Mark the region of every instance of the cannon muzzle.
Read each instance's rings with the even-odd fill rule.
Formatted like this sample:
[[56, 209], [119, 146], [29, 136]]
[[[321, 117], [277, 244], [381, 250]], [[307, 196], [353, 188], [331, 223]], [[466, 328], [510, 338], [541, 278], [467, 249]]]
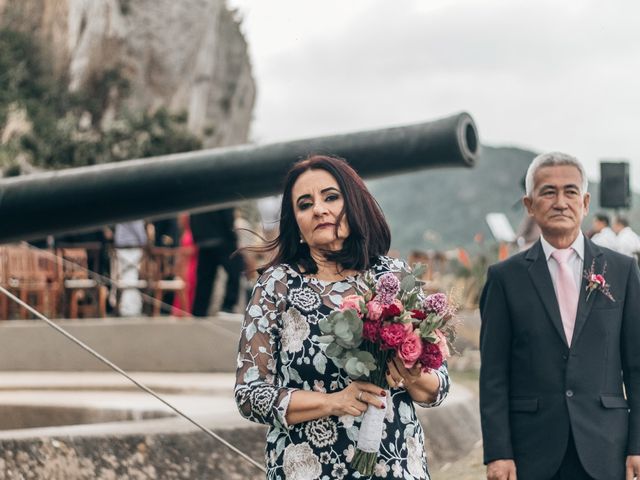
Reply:
[[294, 162], [312, 153], [332, 154], [346, 158], [361, 176], [368, 178], [428, 168], [463, 166], [473, 167], [479, 152], [479, 139], [473, 119], [466, 112], [430, 122], [398, 127], [262, 145], [248, 145], [199, 151], [35, 174], [0, 181], [0, 242], [23, 240], [72, 231], [82, 230], [133, 219], [166, 216], [182, 211], [208, 208], [279, 193], [284, 175]]

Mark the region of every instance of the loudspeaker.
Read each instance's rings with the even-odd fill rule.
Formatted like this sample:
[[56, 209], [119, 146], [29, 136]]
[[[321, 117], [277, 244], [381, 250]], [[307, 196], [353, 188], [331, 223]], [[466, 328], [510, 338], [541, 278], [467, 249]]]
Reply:
[[631, 196], [629, 180], [629, 162], [600, 162], [601, 177], [600, 182], [600, 206], [603, 208], [610, 208], [614, 209], [623, 208], [628, 209], [631, 205]]

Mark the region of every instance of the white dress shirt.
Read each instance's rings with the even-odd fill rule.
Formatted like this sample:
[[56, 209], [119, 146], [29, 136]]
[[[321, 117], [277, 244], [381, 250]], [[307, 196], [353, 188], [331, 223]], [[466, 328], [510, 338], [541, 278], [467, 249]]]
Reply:
[[614, 231], [609, 227], [604, 227], [601, 231], [593, 235], [591, 239], [594, 243], [600, 246], [614, 250], [616, 250], [617, 244], [617, 237]]
[[635, 256], [635, 252], [640, 251], [640, 239], [636, 233], [629, 227], [625, 227], [618, 233], [617, 238], [617, 246], [616, 250], [620, 253], [633, 257]]
[[[576, 286], [579, 292], [582, 281], [584, 262], [584, 256], [585, 242], [583, 233], [581, 231], [570, 247], [573, 249], [573, 254], [569, 257], [568, 264], [572, 272], [576, 282]], [[556, 293], [557, 296], [556, 280], [559, 268], [558, 262], [553, 258], [551, 256], [554, 251], [559, 249], [553, 247], [542, 235], [540, 238], [547, 262]]]

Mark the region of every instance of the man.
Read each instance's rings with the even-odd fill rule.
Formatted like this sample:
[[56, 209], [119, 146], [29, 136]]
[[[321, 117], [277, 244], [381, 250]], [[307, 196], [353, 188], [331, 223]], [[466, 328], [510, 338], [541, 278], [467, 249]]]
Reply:
[[[562, 153], [549, 153], [536, 157], [528, 169], [524, 205], [541, 229], [541, 239], [529, 249], [489, 268], [487, 281], [480, 301], [482, 324], [480, 337], [481, 345], [480, 404], [487, 478], [491, 480], [587, 480], [629, 480], [640, 474], [640, 272], [632, 259], [597, 246], [582, 234], [580, 225], [588, 210], [590, 198], [584, 168], [575, 158]], [[584, 272], [604, 275], [605, 287], [584, 277]]]
[[618, 216], [614, 219], [613, 230], [617, 236], [617, 246], [616, 250], [621, 253], [635, 258], [640, 251], [640, 239], [636, 233], [630, 228], [628, 220], [626, 218]]
[[592, 242], [600, 246], [615, 250], [616, 250], [617, 238], [615, 232], [610, 227], [609, 215], [602, 213], [595, 214], [592, 224], [592, 229], [595, 233], [591, 238]]
[[194, 214], [189, 218], [194, 241], [198, 248], [197, 276], [192, 312], [194, 316], [202, 317], [208, 314], [212, 291], [218, 267], [222, 265], [228, 275], [227, 280], [224, 299], [220, 311], [232, 313], [238, 299], [240, 278], [243, 267], [242, 257], [239, 255], [231, 256], [237, 248], [237, 237], [234, 228], [235, 210], [231, 208], [226, 209]]

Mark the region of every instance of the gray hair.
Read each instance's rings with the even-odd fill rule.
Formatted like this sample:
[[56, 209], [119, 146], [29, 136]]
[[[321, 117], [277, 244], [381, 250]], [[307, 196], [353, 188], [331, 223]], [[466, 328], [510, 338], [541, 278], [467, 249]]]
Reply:
[[584, 196], [588, 189], [588, 181], [585, 170], [581, 162], [576, 158], [567, 154], [559, 152], [552, 152], [541, 154], [534, 158], [528, 168], [525, 179], [525, 189], [527, 197], [531, 197], [534, 189], [534, 177], [538, 170], [544, 167], [568, 165], [576, 167], [580, 172], [582, 183], [581, 188], [581, 192]]

